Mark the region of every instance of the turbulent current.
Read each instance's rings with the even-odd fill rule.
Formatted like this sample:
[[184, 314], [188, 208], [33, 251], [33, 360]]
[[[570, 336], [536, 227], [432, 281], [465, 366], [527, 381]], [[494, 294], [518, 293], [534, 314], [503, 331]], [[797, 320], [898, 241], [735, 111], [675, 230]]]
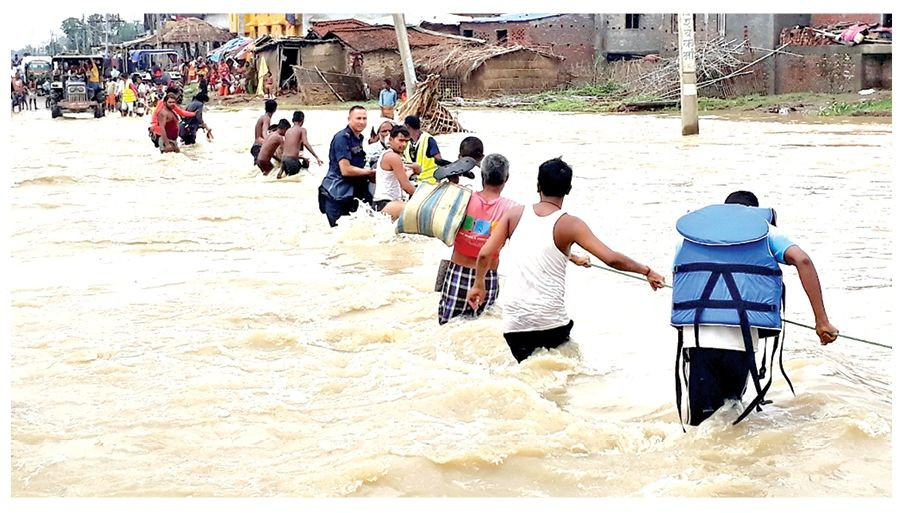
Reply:
[[[255, 171], [249, 154], [257, 108], [206, 113], [215, 137], [175, 154], [159, 155], [145, 134], [149, 118], [50, 119], [49, 111], [15, 114], [9, 142], [9, 222], [11, 490], [14, 497], [91, 496], [339, 497], [343, 496], [712, 497], [889, 497], [892, 493], [892, 351], [842, 338], [822, 348], [812, 330], [787, 326], [784, 361], [797, 395], [776, 375], [765, 409], [733, 427], [736, 411], [729, 407], [686, 434], [677, 420], [673, 375], [676, 333], [669, 325], [670, 290], [652, 292], [645, 283], [594, 268], [568, 267], [566, 302], [575, 326], [571, 343], [516, 364], [503, 340], [498, 305], [481, 318], [438, 326], [434, 281], [438, 261], [451, 253], [439, 240], [395, 234], [388, 219], [362, 211], [331, 229], [317, 208], [316, 191], [327, 165], [279, 182]], [[735, 189], [748, 189], [778, 212], [779, 227], [816, 263], [830, 320], [844, 334], [892, 345], [893, 320], [892, 253], [893, 208], [892, 125], [848, 120], [825, 123], [703, 117], [700, 137], [682, 137], [677, 116], [567, 114], [468, 110], [459, 113], [461, 124], [484, 141], [486, 153], [502, 153], [511, 161], [511, 179], [504, 194], [523, 203], [536, 201], [536, 172], [541, 161], [561, 155], [576, 173], [564, 210], [583, 218], [605, 243], [671, 278], [676, 219], [687, 211], [721, 201]], [[346, 111], [315, 110], [305, 113], [310, 142], [326, 162], [331, 136], [346, 125]], [[813, 326], [813, 315], [794, 268], [786, 267], [787, 319]], [[454, 158], [463, 134], [437, 136], [443, 158]], [[501, 302], [505, 299], [507, 250], [503, 251]], [[273, 119], [291, 118], [291, 110], [280, 109]]]

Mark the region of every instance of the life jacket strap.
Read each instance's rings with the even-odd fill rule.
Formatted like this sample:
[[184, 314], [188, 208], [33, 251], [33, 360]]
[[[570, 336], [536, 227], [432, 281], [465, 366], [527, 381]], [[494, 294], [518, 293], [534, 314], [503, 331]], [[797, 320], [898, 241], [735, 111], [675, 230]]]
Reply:
[[675, 365], [675, 384], [677, 408], [680, 422], [683, 432], [687, 432], [684, 427], [684, 422], [681, 405], [682, 401], [682, 384], [680, 376], [680, 369], [683, 345], [683, 330], [680, 326], [678, 329], [678, 337], [676, 358]]
[[777, 311], [777, 307], [772, 304], [738, 300], [724, 300], [703, 299], [699, 300], [695, 300], [673, 303], [674, 310], [689, 310], [694, 309], [698, 310], [709, 309], [719, 309], [742, 310], [762, 312], [772, 312]]
[[682, 264], [673, 267], [676, 274], [683, 273], [708, 271], [718, 273], [738, 273], [771, 276], [782, 276], [782, 269], [746, 264], [725, 264], [702, 262]]
[[[749, 367], [749, 371], [753, 381], [757, 395], [755, 399], [732, 424], [737, 424], [755, 409], [760, 410], [760, 404], [765, 396], [770, 384], [770, 381], [762, 388], [760, 382], [756, 361], [756, 356], [753, 349], [753, 343], [747, 311], [740, 307], [738, 311], [744, 344]], [[741, 302], [741, 294], [731, 274], [727, 271], [723, 276], [731, 297], [735, 300]]]

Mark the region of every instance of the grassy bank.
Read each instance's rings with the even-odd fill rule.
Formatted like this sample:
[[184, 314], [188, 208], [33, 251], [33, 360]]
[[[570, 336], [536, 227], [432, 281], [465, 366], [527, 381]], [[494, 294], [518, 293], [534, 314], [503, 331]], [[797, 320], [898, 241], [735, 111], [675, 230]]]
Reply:
[[[828, 94], [824, 93], [792, 93], [777, 95], [751, 95], [725, 99], [702, 97], [698, 100], [699, 112], [753, 112], [783, 114], [795, 113], [803, 115], [824, 116], [866, 116], [889, 117], [892, 111], [891, 91], [878, 91], [868, 96], [863, 96], [853, 93]], [[557, 112], [620, 112], [628, 110], [656, 110], [670, 112], [678, 111], [678, 102], [658, 102], [656, 98], [638, 96], [616, 99], [611, 94], [615, 89], [615, 84], [594, 88], [590, 87], [548, 92], [510, 100], [511, 106], [523, 110]], [[507, 106], [505, 101], [501, 106]]]
[[[784, 115], [793, 113], [797, 115], [826, 117], [849, 116], [892, 117], [892, 91], [877, 91], [864, 97], [856, 93], [792, 93], [776, 95], [751, 95], [725, 99], [702, 97], [698, 100], [699, 113], [755, 113]], [[620, 89], [617, 83], [607, 83], [602, 85], [492, 99], [484, 101], [468, 102], [453, 108], [501, 108], [530, 111], [593, 113], [607, 113], [644, 110], [654, 110], [667, 113], [678, 112], [678, 102], [658, 102], [657, 98], [638, 96], [618, 98], [614, 94]], [[280, 110], [324, 109], [329, 110], [347, 110], [356, 105], [361, 105], [370, 110], [378, 110], [377, 100], [361, 102], [338, 102], [322, 105], [306, 105], [299, 101], [297, 96], [284, 96], [277, 99]], [[258, 108], [263, 105], [263, 98], [247, 95], [221, 100], [215, 96], [210, 105], [220, 110], [233, 111], [249, 108]]]

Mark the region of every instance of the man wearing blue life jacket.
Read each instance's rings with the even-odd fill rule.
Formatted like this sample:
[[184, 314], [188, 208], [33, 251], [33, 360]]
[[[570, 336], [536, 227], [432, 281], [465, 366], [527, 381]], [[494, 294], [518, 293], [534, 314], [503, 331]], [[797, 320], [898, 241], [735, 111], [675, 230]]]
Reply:
[[367, 125], [367, 110], [361, 106], [353, 106], [349, 112], [347, 127], [335, 134], [331, 142], [329, 153], [329, 169], [319, 188], [318, 194], [320, 211], [325, 214], [331, 227], [336, 227], [339, 217], [349, 215], [357, 210], [359, 200], [369, 204], [373, 201], [368, 186], [369, 182], [375, 175], [375, 170], [366, 167], [366, 153], [363, 147], [363, 131]]
[[[814, 313], [817, 336], [823, 346], [836, 340], [837, 331], [827, 318], [817, 271], [808, 255], [775, 228], [775, 210], [760, 207], [756, 195], [747, 191], [738, 191], [729, 195], [723, 205], [714, 205], [689, 213], [678, 220], [676, 227], [683, 237], [675, 256], [671, 324], [679, 330], [676, 366], [676, 389], [680, 420], [687, 420], [690, 425], [699, 425], [729, 400], [741, 401], [750, 375], [758, 395], [735, 422], [739, 422], [755, 408], [759, 410], [772, 380], [772, 366], [782, 326], [781, 312], [784, 293], [780, 264], [795, 266]], [[758, 373], [756, 358], [758, 338], [774, 337], [770, 378], [765, 384], [766, 349], [762, 369]], [[680, 363], [681, 373], [687, 385], [687, 414], [682, 414]]]

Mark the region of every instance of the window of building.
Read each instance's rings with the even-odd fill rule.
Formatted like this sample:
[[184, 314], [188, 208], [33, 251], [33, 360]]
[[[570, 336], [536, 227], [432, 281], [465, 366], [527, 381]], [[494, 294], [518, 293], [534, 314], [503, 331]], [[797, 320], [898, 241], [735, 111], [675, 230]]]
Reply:
[[508, 30], [506, 29], [499, 29], [501, 30], [496, 30], [496, 34], [497, 42], [501, 42], [505, 41], [508, 37]]
[[882, 19], [882, 24], [880, 24], [884, 27], [892, 27], [892, 15], [893, 14], [889, 13], [887, 14], [883, 14]]
[[473, 29], [463, 29], [463, 36], [468, 37], [472, 37], [474, 36], [474, 32]]
[[625, 29], [636, 29], [640, 28], [640, 14], [626, 14], [625, 25]]

